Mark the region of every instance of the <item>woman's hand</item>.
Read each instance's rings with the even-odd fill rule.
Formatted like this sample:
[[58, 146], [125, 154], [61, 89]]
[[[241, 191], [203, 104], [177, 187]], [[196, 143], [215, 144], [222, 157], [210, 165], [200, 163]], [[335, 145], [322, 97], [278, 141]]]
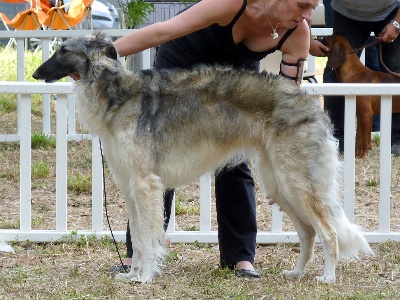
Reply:
[[309, 51], [311, 55], [318, 57], [325, 57], [327, 52], [329, 51], [329, 48], [320, 42], [320, 41], [313, 39], [310, 42], [310, 49]]

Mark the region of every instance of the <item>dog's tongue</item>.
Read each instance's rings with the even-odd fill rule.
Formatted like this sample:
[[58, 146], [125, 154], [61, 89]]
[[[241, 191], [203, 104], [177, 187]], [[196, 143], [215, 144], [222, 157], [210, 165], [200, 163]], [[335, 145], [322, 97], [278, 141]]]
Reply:
[[79, 74], [80, 73], [70, 73], [69, 76], [75, 81], [81, 80], [79, 79], [81, 78]]

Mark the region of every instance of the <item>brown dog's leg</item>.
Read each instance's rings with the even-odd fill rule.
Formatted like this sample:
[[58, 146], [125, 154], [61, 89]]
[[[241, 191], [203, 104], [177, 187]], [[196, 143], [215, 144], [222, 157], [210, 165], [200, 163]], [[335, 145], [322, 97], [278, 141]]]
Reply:
[[373, 115], [373, 113], [371, 105], [372, 97], [357, 97], [357, 119], [356, 142], [356, 157], [361, 158], [365, 157], [372, 148], [371, 138]]

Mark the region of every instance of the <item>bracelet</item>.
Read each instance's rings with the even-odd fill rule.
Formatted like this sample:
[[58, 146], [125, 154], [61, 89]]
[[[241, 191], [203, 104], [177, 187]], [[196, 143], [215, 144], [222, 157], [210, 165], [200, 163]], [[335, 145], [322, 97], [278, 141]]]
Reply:
[[393, 19], [391, 22], [396, 28], [398, 31], [399, 33], [400, 31], [400, 25], [397, 21]]

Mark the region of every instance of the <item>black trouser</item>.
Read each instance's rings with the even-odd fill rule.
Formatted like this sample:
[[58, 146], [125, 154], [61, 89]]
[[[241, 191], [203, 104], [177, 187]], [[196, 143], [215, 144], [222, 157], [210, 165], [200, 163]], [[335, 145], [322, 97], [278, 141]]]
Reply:
[[[363, 22], [350, 19], [336, 12], [334, 18], [333, 33], [345, 37], [349, 42], [353, 48], [358, 48], [366, 45], [371, 33], [378, 34], [393, 18], [397, 10], [394, 10], [386, 19], [378, 22]], [[324, 108], [328, 113], [334, 126], [334, 132], [335, 136], [339, 141], [339, 148], [343, 152], [344, 130], [344, 117], [345, 103], [343, 96], [324, 96]], [[382, 58], [384, 63], [391, 71], [400, 72], [400, 38], [398, 38], [392, 43], [382, 43]], [[392, 114], [392, 144], [400, 144], [400, 113]], [[336, 83], [337, 79], [332, 69], [325, 67], [323, 78], [323, 82], [328, 83]], [[380, 65], [380, 70], [385, 72], [384, 66]]]
[[253, 263], [255, 254], [257, 229], [256, 216], [256, 209], [254, 183], [250, 170], [246, 164], [243, 163], [232, 169], [224, 168], [216, 175], [215, 182], [216, 205], [218, 226], [218, 232], [221, 266], [232, 268], [238, 261], [248, 261]]

